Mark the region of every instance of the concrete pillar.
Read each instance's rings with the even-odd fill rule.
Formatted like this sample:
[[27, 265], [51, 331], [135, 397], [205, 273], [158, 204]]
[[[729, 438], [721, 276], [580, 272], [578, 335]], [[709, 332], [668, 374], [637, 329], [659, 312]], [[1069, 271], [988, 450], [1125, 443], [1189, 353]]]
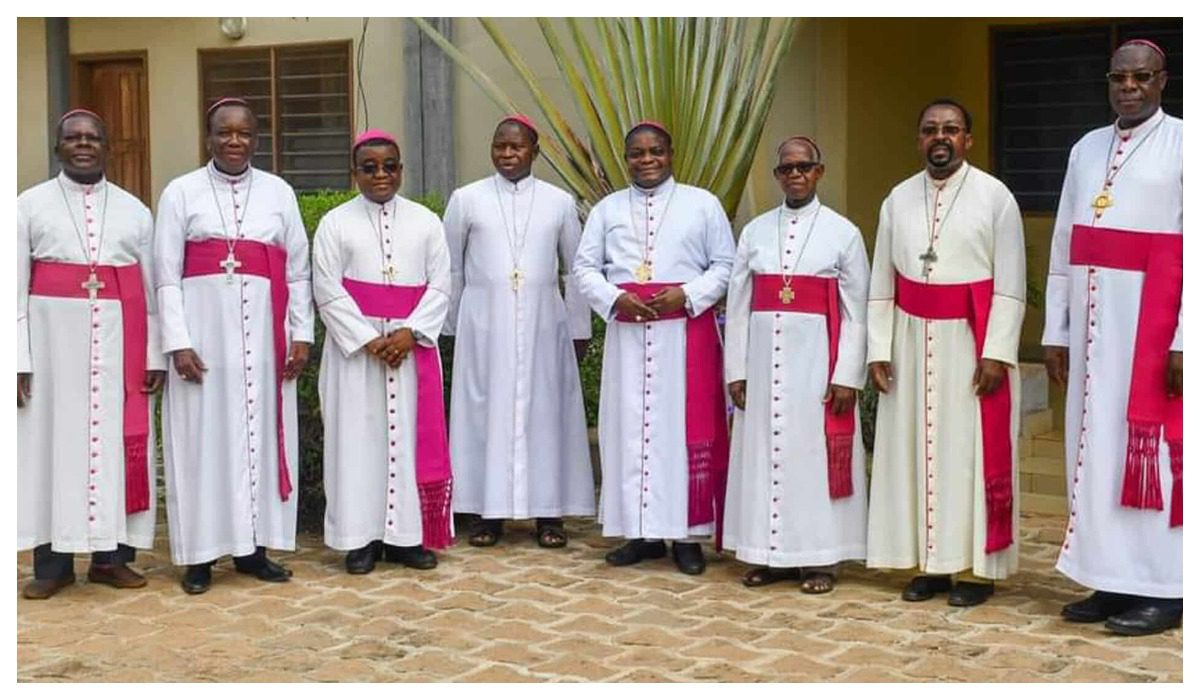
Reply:
[[[405, 23], [404, 38], [404, 59], [407, 90], [404, 131], [405, 191], [413, 196], [436, 192], [447, 198], [455, 186], [453, 82], [455, 65], [414, 23]], [[453, 18], [426, 18], [434, 27], [448, 38], [452, 39]]]
[[69, 55], [69, 18], [45, 18], [47, 60], [48, 136], [49, 159], [48, 176], [53, 177], [59, 172], [59, 166], [54, 151], [58, 119], [69, 107], [69, 80], [70, 76]]

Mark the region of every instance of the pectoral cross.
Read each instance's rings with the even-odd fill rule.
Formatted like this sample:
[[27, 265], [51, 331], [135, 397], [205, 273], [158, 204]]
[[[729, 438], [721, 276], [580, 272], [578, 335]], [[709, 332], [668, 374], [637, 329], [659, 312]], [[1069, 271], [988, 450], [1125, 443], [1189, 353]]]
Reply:
[[784, 286], [779, 292], [778, 296], [782, 303], [789, 304], [794, 300], [795, 294], [789, 283]]
[[1100, 216], [1106, 208], [1113, 206], [1114, 202], [1110, 192], [1107, 189], [1096, 195], [1091, 206], [1094, 210], [1096, 216]]
[[233, 251], [230, 251], [226, 259], [224, 259], [219, 265], [224, 268], [226, 276], [227, 283], [233, 283], [235, 271], [242, 266], [242, 262], [235, 258]]
[[513, 292], [518, 291], [522, 284], [524, 279], [524, 272], [518, 268], [514, 267], [509, 276]]
[[931, 270], [932, 264], [938, 260], [938, 256], [931, 245], [926, 252], [920, 255], [919, 258], [923, 263], [922, 274], [924, 276], [928, 276]]
[[89, 272], [88, 280], [82, 283], [80, 288], [87, 290], [88, 296], [91, 303], [96, 303], [99, 291], [105, 288], [105, 283], [99, 280], [94, 270]]
[[396, 275], [396, 269], [392, 263], [388, 263], [381, 271], [389, 283], [393, 282]]
[[648, 282], [653, 276], [652, 264], [648, 261], [643, 260], [636, 270], [635, 273], [635, 278], [640, 282]]

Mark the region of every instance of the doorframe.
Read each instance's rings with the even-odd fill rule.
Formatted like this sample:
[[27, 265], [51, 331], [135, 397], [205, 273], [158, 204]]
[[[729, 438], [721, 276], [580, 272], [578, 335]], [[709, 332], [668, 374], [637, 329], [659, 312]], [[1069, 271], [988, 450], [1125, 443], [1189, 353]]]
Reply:
[[143, 203], [149, 208], [154, 198], [151, 164], [151, 151], [152, 145], [149, 102], [150, 101], [148, 50], [134, 50], [130, 51], [83, 53], [72, 53], [69, 57], [69, 103], [72, 109], [79, 105], [82, 88], [81, 82], [84, 75], [84, 66], [103, 62], [136, 60], [141, 63], [145, 78], [143, 93], [145, 99], [141, 101], [140, 121], [145, 127], [145, 145], [141, 166], [145, 179], [147, 190], [147, 201]]

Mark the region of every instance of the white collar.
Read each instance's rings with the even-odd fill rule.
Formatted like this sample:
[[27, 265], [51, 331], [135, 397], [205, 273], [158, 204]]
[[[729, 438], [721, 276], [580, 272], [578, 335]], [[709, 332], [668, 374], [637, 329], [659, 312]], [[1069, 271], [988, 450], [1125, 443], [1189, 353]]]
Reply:
[[249, 166], [241, 173], [236, 175], [232, 175], [225, 173], [217, 168], [214, 160], [210, 159], [206, 165], [209, 175], [218, 181], [231, 185], [240, 184], [246, 180], [251, 176], [253, 170], [253, 166]]
[[1136, 126], [1128, 130], [1122, 130], [1119, 126], [1119, 117], [1114, 123], [1114, 128], [1118, 137], [1125, 136], [1124, 140], [1130, 140], [1135, 136], [1147, 132], [1165, 118], [1165, 114], [1160, 106], [1159, 108], [1152, 116]]
[[90, 193], [94, 194], [103, 190], [107, 185], [107, 179], [103, 176], [95, 183], [89, 184], [77, 182], [69, 177], [64, 171], [60, 171], [57, 177], [60, 183], [66, 191], [83, 194], [84, 193]]
[[381, 203], [376, 202], [368, 198], [360, 192], [358, 196], [368, 208], [374, 208], [385, 209], [390, 207], [394, 209], [398, 204], [399, 196], [397, 192], [391, 199], [385, 202]]
[[515, 182], [509, 180], [498, 173], [494, 173], [495, 185], [503, 192], [521, 194], [528, 192], [533, 186], [535, 178], [531, 173], [525, 177]]
[[787, 205], [786, 197], [781, 207], [785, 213], [802, 216], [810, 212], [815, 211], [820, 208], [821, 204], [818, 196], [815, 194], [809, 203], [798, 208], [793, 208]]
[[944, 180], [939, 180], [933, 177], [927, 170], [922, 170], [929, 183], [936, 188], [943, 188], [949, 185], [960, 183], [970, 168], [971, 167], [968, 161], [964, 159], [961, 165], [954, 173]]
[[665, 194], [675, 186], [675, 181], [672, 175], [655, 187], [647, 189], [640, 186], [635, 183], [631, 183], [631, 188], [635, 193], [645, 197], [653, 196], [657, 196]]

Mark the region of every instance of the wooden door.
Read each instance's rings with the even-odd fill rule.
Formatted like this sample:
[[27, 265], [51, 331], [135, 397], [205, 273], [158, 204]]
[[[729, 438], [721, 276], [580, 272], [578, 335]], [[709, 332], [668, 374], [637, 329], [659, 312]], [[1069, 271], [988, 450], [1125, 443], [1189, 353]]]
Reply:
[[72, 56], [71, 103], [73, 107], [81, 107], [94, 111], [104, 119], [108, 127], [109, 151], [106, 176], [109, 180], [138, 197], [149, 207], [151, 203], [151, 193], [149, 153], [148, 94], [146, 57], [144, 53], [104, 56]]

